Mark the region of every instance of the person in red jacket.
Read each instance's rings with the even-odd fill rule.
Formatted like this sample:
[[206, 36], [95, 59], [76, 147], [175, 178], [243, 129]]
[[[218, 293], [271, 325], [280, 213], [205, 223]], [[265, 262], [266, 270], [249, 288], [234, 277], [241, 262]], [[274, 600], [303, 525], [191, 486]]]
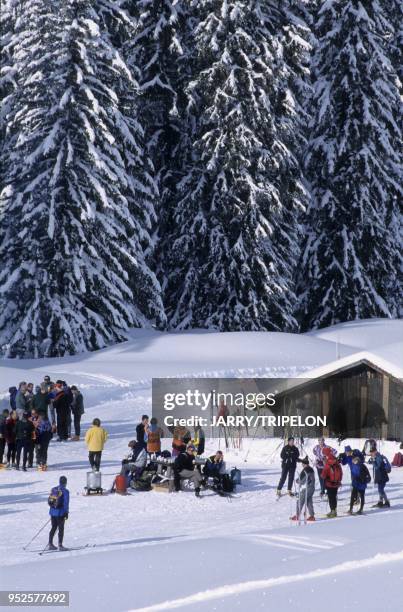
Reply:
[[327, 515], [328, 518], [332, 518], [337, 517], [337, 495], [338, 489], [341, 485], [343, 473], [341, 465], [334, 456], [331, 448], [325, 448], [323, 451], [326, 461], [322, 472], [321, 477], [324, 481], [325, 487], [327, 492], [330, 509], [330, 511]]

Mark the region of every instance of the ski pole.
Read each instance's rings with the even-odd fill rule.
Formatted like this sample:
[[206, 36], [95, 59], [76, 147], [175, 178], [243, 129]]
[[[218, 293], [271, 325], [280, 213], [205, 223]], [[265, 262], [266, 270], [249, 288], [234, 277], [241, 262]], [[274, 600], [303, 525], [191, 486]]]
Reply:
[[30, 541], [27, 545], [23, 547], [23, 550], [26, 550], [29, 546], [36, 538], [48, 524], [49, 523], [51, 519], [49, 518], [47, 521], [39, 530]]

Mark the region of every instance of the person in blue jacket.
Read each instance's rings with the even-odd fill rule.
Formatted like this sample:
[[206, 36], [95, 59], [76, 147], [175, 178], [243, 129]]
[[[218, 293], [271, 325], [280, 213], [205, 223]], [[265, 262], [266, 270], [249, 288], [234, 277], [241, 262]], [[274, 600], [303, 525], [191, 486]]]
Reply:
[[352, 486], [350, 503], [350, 507], [347, 513], [349, 514], [353, 514], [353, 505], [359, 497], [360, 503], [360, 508], [355, 514], [359, 515], [363, 514], [363, 510], [365, 503], [365, 492], [368, 484], [371, 480], [371, 477], [367, 467], [358, 454], [354, 455], [354, 452], [352, 455], [346, 456], [346, 463], [350, 466]]
[[53, 488], [49, 497], [49, 502], [50, 508], [49, 513], [51, 517], [51, 529], [49, 533], [49, 541], [47, 549], [50, 550], [57, 550], [56, 546], [54, 546], [53, 541], [56, 531], [58, 531], [58, 551], [68, 550], [63, 545], [64, 529], [65, 521], [67, 520], [69, 511], [69, 490], [66, 488], [67, 480], [66, 476], [61, 476], [59, 480], [59, 486]]
[[372, 507], [377, 507], [381, 508], [386, 507], [390, 507], [390, 503], [385, 492], [386, 483], [390, 480], [388, 474], [392, 469], [388, 460], [385, 456], [378, 452], [376, 448], [370, 450], [374, 473], [374, 483], [378, 485], [379, 501]]

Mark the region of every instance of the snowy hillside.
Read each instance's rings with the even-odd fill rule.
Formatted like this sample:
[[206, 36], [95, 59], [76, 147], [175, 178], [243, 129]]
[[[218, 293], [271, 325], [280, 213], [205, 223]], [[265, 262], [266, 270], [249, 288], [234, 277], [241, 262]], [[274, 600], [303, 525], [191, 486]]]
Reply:
[[[368, 612], [399, 610], [403, 580], [403, 534], [399, 527], [403, 516], [403, 469], [393, 469], [389, 490], [392, 508], [380, 511], [370, 508], [377, 498], [371, 484], [367, 492], [367, 514], [362, 517], [345, 517], [350, 491], [347, 469], [339, 503], [340, 519], [323, 521], [327, 505], [315, 494], [316, 524], [298, 527], [288, 521], [296, 507], [288, 497], [275, 501], [275, 491], [279, 476], [279, 439], [245, 440], [241, 449], [231, 449], [226, 457], [229, 466], [241, 467], [244, 480], [232, 502], [205, 491], [200, 501], [191, 493], [134, 492], [129, 496], [83, 497], [88, 465], [84, 442], [61, 444], [51, 441], [48, 473], [0, 471], [0, 517], [2, 533], [8, 535], [0, 540], [1, 588], [27, 590], [31, 588], [70, 589], [71, 609], [79, 612], [95, 607], [104, 611], [185, 609], [201, 611], [257, 608], [321, 612], [325, 600], [327, 612], [338, 612], [362, 606]], [[403, 321], [371, 321], [345, 325], [304, 336], [256, 333], [224, 334], [204, 333], [163, 334], [136, 331], [128, 343], [78, 358], [29, 362], [3, 361], [0, 369], [3, 398], [7, 387], [21, 378], [38, 382], [46, 372], [81, 384], [86, 400], [84, 430], [96, 415], [110, 434], [103, 456], [103, 487], [111, 486], [141, 414], [151, 410], [150, 380], [153, 375], [221, 372], [236, 376], [243, 372], [276, 375], [308, 372], [310, 368], [335, 360], [335, 355], [346, 356], [365, 350], [375, 353], [394, 342], [403, 349]], [[61, 473], [67, 475], [72, 505], [66, 529], [65, 545], [97, 544], [86, 550], [39, 557], [37, 553], [47, 542], [43, 532], [26, 553], [22, 548], [47, 519], [47, 495]], [[391, 459], [399, 444], [390, 442], [382, 444], [382, 451]], [[219, 443], [208, 441], [207, 452], [214, 451]], [[312, 457], [312, 440], [303, 449]], [[362, 441], [344, 441], [354, 445], [362, 446]]]

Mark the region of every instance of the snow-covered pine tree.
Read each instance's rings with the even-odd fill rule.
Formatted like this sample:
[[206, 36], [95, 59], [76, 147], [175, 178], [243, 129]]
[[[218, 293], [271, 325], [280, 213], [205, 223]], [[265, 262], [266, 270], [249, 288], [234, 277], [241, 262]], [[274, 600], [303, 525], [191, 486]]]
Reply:
[[118, 99], [124, 82], [130, 91], [133, 86], [130, 72], [102, 30], [94, 1], [86, 0], [65, 2], [50, 0], [28, 0], [20, 4], [14, 15], [14, 68], [18, 76], [16, 90], [6, 118], [8, 128], [4, 151], [5, 167], [0, 238], [0, 344], [3, 354], [11, 356], [54, 356], [95, 349], [125, 338], [124, 332], [129, 326], [144, 325], [161, 310], [158, 282], [145, 263], [145, 251], [149, 245], [148, 229], [151, 225], [153, 192], [149, 178], [143, 174], [141, 132], [135, 121], [126, 117]]
[[178, 186], [179, 198], [170, 226], [171, 249], [167, 256], [169, 274], [165, 297], [168, 318], [171, 328], [206, 327], [228, 330], [294, 329], [295, 324], [292, 312], [294, 305], [293, 277], [298, 256], [297, 219], [304, 197], [300, 169], [294, 152], [298, 147], [298, 122], [293, 92], [287, 81], [294, 80], [284, 61], [283, 37], [284, 15], [280, 10], [280, 32], [270, 32], [272, 21], [278, 22], [279, 3], [244, 0], [206, 0], [190, 3], [200, 21], [194, 31], [195, 48], [192, 59], [193, 79], [187, 88], [189, 111], [196, 119], [192, 145], [189, 149], [187, 165], [190, 170]]
[[314, 95], [314, 115], [311, 125], [311, 137], [306, 158], [307, 170], [311, 185], [312, 202], [308, 217], [309, 228], [302, 263], [300, 279], [301, 292], [300, 315], [303, 330], [360, 318], [397, 316], [402, 294], [401, 271], [401, 243], [399, 206], [402, 199], [401, 103], [392, 64], [385, 54], [385, 37], [391, 29], [385, 27], [386, 19], [382, 4], [375, 0], [342, 0], [321, 2], [316, 25], [317, 45], [313, 61]]

